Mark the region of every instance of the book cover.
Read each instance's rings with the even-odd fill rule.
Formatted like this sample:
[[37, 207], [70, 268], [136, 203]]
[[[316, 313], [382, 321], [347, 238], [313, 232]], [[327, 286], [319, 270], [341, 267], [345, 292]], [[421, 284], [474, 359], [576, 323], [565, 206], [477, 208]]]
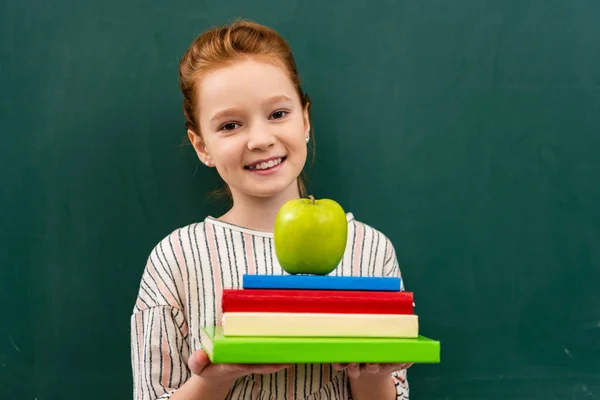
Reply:
[[222, 321], [223, 333], [227, 336], [246, 336], [283, 337], [288, 336], [323, 337], [395, 337], [416, 338], [419, 332], [417, 315], [391, 314], [341, 314], [307, 313], [249, 312], [228, 312], [223, 314]]
[[334, 313], [375, 314], [414, 314], [414, 297], [412, 292], [365, 291], [325, 290], [271, 289], [224, 289], [222, 296], [222, 311], [227, 312], [277, 312], [300, 313]]
[[273, 338], [255, 337], [228, 337], [223, 334], [222, 327], [218, 326], [201, 327], [201, 342], [204, 349], [213, 363], [234, 363], [245, 364], [268, 363], [327, 363], [338, 362], [342, 363], [353, 362], [394, 363], [440, 363], [440, 342], [423, 336], [415, 338], [336, 338], [278, 337]]
[[401, 278], [397, 277], [369, 277], [347, 276], [313, 275], [274, 275], [252, 274], [243, 274], [242, 287], [245, 289], [294, 289], [317, 290], [353, 290], [376, 291], [400, 291], [401, 287]]

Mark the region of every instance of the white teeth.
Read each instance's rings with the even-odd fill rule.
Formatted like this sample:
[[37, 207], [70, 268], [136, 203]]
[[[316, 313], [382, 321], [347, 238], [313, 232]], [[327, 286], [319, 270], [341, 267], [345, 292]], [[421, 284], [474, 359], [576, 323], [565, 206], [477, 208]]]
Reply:
[[274, 167], [282, 162], [282, 158], [278, 158], [278, 159], [267, 161], [269, 162], [263, 162], [259, 164], [247, 167], [251, 170], [261, 170]]

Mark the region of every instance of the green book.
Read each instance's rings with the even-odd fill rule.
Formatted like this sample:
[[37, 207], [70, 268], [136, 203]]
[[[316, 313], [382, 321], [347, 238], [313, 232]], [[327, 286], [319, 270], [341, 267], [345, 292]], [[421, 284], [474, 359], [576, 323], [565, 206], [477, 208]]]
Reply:
[[357, 362], [388, 363], [440, 363], [440, 342], [421, 336], [412, 339], [404, 338], [382, 338], [348, 337], [339, 338], [325, 337], [253, 337], [245, 336], [225, 337], [220, 326], [208, 326], [201, 329], [201, 342], [212, 363], [233, 363], [244, 364], [267, 363], [338, 363]]

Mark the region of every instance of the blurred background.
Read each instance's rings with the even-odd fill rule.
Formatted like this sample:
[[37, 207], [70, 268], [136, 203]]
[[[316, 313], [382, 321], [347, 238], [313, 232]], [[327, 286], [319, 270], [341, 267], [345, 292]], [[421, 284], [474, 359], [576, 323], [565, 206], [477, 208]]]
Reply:
[[384, 232], [395, 244], [407, 290], [414, 291], [421, 332], [442, 342], [442, 364], [413, 366], [409, 373], [412, 399], [600, 399], [600, 3], [591, 0], [423, 1], [390, 0], [310, 1], [145, 1], [1, 0], [0, 13], [0, 399], [72, 400], [132, 399], [129, 322], [144, 264], [153, 246], [175, 228], [224, 212], [224, 207], [207, 196], [219, 183], [215, 171], [202, 168], [186, 139], [181, 96], [178, 89], [178, 62], [191, 41], [205, 29], [241, 16], [279, 30], [293, 48], [305, 89], [312, 98], [317, 160], [307, 166], [311, 194], [335, 199], [358, 219]]

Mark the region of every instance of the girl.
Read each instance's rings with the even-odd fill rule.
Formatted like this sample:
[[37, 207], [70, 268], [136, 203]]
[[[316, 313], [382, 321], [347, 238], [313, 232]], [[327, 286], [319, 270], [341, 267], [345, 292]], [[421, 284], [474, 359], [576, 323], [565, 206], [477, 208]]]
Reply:
[[[215, 168], [226, 184], [225, 189], [233, 204], [229, 211], [217, 218], [209, 216], [202, 221], [177, 229], [157, 244], [149, 256], [131, 319], [131, 338], [134, 400], [211, 400], [238, 399], [384, 400], [409, 399], [405, 370], [409, 365], [395, 364], [339, 365], [239, 365], [211, 364], [202, 349], [199, 337], [200, 327], [220, 321], [222, 288], [241, 288], [241, 276], [246, 273], [283, 274], [274, 253], [272, 231], [276, 214], [285, 201], [306, 196], [302, 173], [310, 140], [310, 101], [302, 90], [294, 59], [286, 41], [271, 29], [251, 22], [239, 21], [229, 26], [214, 28], [197, 37], [180, 61], [180, 86], [184, 99], [184, 111], [188, 136], [201, 162], [210, 168]], [[387, 236], [347, 214], [349, 240], [344, 257], [334, 275], [401, 276], [394, 248]]]

